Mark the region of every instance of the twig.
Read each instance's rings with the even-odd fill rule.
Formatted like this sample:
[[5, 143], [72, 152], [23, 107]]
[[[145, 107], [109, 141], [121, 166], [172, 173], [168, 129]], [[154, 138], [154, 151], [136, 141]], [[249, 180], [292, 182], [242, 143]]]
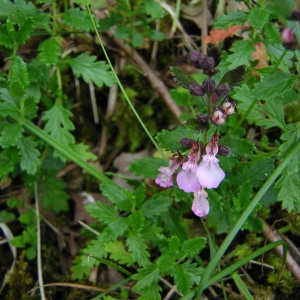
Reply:
[[[287, 251], [286, 260], [286, 264], [288, 268], [294, 276], [299, 283], [300, 283], [300, 268], [298, 264], [296, 262], [291, 255], [289, 251]], [[273, 242], [281, 240], [280, 236], [276, 234], [272, 231], [270, 226], [265, 222], [264, 223], [264, 229], [262, 233], [270, 242]], [[283, 251], [282, 247], [276, 247], [275, 249], [281, 258], [283, 257]]]
[[40, 222], [39, 203], [38, 198], [39, 200], [38, 194], [38, 190], [36, 182], [34, 185], [35, 201], [36, 218], [37, 236], [37, 261], [38, 277], [39, 287], [41, 296], [41, 300], [46, 300], [44, 287], [43, 284], [42, 264], [41, 251], [41, 237]]
[[182, 113], [180, 109], [171, 97], [167, 88], [163, 81], [159, 79], [157, 75], [153, 71], [139, 54], [130, 47], [119, 40], [115, 38], [114, 34], [110, 31], [106, 33], [110, 36], [109, 37], [113, 39], [114, 43], [119, 47], [130, 57], [134, 60], [136, 64], [140, 67], [144, 74], [147, 78], [153, 89], [157, 91], [161, 97], [172, 113], [180, 123], [184, 122], [179, 118]]

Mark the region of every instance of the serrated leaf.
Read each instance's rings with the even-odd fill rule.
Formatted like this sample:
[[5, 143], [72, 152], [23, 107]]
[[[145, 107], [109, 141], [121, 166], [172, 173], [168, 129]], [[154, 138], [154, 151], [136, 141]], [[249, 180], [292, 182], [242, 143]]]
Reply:
[[74, 152], [75, 153], [79, 156], [85, 161], [92, 160], [97, 160], [97, 156], [91, 152], [89, 152], [89, 146], [82, 143], [77, 144], [73, 145], [72, 144], [71, 148]]
[[191, 279], [189, 275], [186, 270], [186, 266], [182, 264], [176, 264], [174, 270], [174, 281], [177, 286], [178, 290], [184, 294], [188, 292], [192, 285]]
[[240, 66], [226, 73], [225, 74], [222, 78], [218, 84], [218, 86], [220, 86], [226, 84], [226, 83], [231, 87], [239, 85], [244, 78], [244, 75], [246, 70], [245, 66]]
[[86, 246], [83, 250], [83, 253], [86, 254], [85, 260], [86, 259], [90, 258], [87, 256], [92, 256], [99, 259], [103, 258], [107, 258], [107, 253], [105, 250], [105, 243], [102, 241], [100, 236], [99, 236], [94, 239], [89, 241]]
[[239, 24], [237, 25], [243, 25], [247, 20], [247, 14], [241, 10], [237, 10], [235, 11], [230, 11], [225, 15], [223, 15], [219, 16], [214, 24], [214, 28], [217, 29], [225, 29], [233, 25]]
[[98, 201], [96, 201], [96, 202], [85, 205], [85, 208], [89, 215], [97, 219], [105, 224], [108, 224], [113, 221], [119, 218], [118, 214], [117, 213], [114, 209], [113, 207], [106, 203]]
[[82, 29], [84, 31], [90, 31], [93, 29], [93, 25], [89, 16], [87, 12], [82, 10], [81, 9], [72, 7], [68, 9], [68, 10], [61, 14], [62, 19], [65, 24], [74, 28], [78, 30], [78, 29]]
[[87, 52], [81, 54], [75, 58], [67, 60], [67, 62], [71, 67], [74, 74], [78, 77], [82, 76], [83, 80], [87, 83], [94, 82], [98, 87], [102, 87], [104, 84], [109, 87], [113, 85], [115, 81], [113, 74], [110, 70], [110, 66], [103, 61], [96, 61], [96, 56], [89, 56]]
[[261, 118], [263, 119], [257, 121], [256, 124], [262, 126], [263, 126], [267, 129], [274, 127], [278, 127], [284, 130], [286, 125], [285, 122], [284, 118], [284, 114], [282, 102], [274, 99], [273, 99], [271, 100], [270, 100], [264, 105], [262, 107], [263, 110], [266, 114], [265, 118]]
[[146, 197], [146, 185], [143, 183], [142, 183], [135, 189], [134, 196], [134, 200], [137, 208], [140, 208], [141, 203], [142, 204]]
[[186, 268], [186, 272], [189, 276], [192, 282], [198, 285], [200, 282], [201, 277], [204, 271], [204, 269], [200, 267], [196, 267], [198, 266], [194, 263], [195, 264], [189, 264], [189, 262], [185, 262], [184, 264]]
[[[24, 92], [24, 91], [29, 85], [29, 80], [28, 76], [27, 65], [20, 56], [15, 56], [12, 61], [11, 72], [11, 81], [14, 82], [18, 82], [23, 89], [23, 94]], [[15, 94], [19, 95], [20, 92], [16, 93]]]
[[198, 84], [196, 80], [189, 74], [185, 72], [180, 68], [179, 67], [171, 66], [171, 68], [170, 66], [171, 74], [173, 77], [175, 82], [184, 88], [189, 89], [190, 85], [194, 84]]
[[1, 133], [0, 140], [0, 145], [4, 148], [11, 146], [15, 146], [18, 141], [21, 137], [22, 136], [23, 128], [20, 124], [21, 123], [9, 123], [11, 124], [6, 124]]
[[281, 177], [277, 183], [276, 182], [275, 188], [280, 188], [280, 190], [277, 197], [277, 201], [283, 202], [282, 203], [282, 209], [286, 209], [289, 214], [293, 209], [294, 211], [295, 208], [298, 213], [300, 210], [300, 180], [298, 174], [295, 173], [289, 174], [286, 171], [285, 174]]
[[202, 133], [198, 134], [194, 132], [187, 130], [185, 126], [178, 126], [175, 130], [171, 131], [165, 130], [165, 129], [161, 132], [157, 134], [156, 139], [159, 143], [161, 147], [168, 151], [176, 152], [177, 151], [184, 151], [187, 149], [181, 145], [180, 140], [183, 138], [188, 138], [196, 141], [197, 139], [202, 140], [203, 135]]
[[[300, 140], [300, 122], [298, 122], [296, 123], [288, 124], [286, 127], [286, 132], [283, 133], [281, 137], [281, 140], [285, 141], [284, 142], [279, 148], [279, 154], [281, 158], [284, 158], [291, 147], [295, 144]], [[300, 154], [297, 154], [298, 159], [300, 156]]]
[[116, 185], [103, 183], [100, 186], [101, 191], [104, 196], [110, 201], [115, 204], [121, 210], [125, 210], [123, 211], [129, 210], [132, 208], [132, 204], [125, 191], [125, 190], [120, 187]]
[[132, 254], [126, 251], [125, 247], [121, 241], [113, 241], [106, 243], [104, 249], [110, 254], [110, 258], [117, 261], [121, 264], [125, 264], [128, 266], [132, 265], [133, 263], [133, 258]]
[[33, 32], [34, 26], [34, 22], [33, 18], [29, 17], [27, 18], [19, 24], [19, 29], [16, 35], [16, 39], [17, 41], [20, 45], [24, 45], [26, 41], [30, 38], [31, 33]]
[[131, 171], [137, 176], [141, 176], [145, 179], [147, 178], [151, 178], [153, 179], [157, 177], [158, 173], [159, 173], [158, 168], [162, 166], [167, 166], [168, 164], [166, 160], [161, 158], [153, 158], [147, 157], [143, 159], [137, 159], [130, 163], [128, 168]]
[[9, 147], [10, 148], [3, 149], [0, 153], [0, 178], [1, 178], [7, 175], [15, 169], [15, 165], [18, 163], [19, 163], [20, 158], [19, 157], [19, 152], [17, 148], [13, 148]]
[[256, 29], [262, 29], [266, 23], [267, 23], [269, 18], [269, 14], [267, 10], [259, 8], [260, 7], [253, 7], [250, 11], [248, 15], [248, 21], [250, 25]]
[[71, 275], [73, 280], [82, 280], [84, 277], [89, 275], [91, 270], [89, 265], [82, 265], [82, 257], [77, 257], [73, 260], [73, 264], [71, 268], [72, 275]]
[[195, 238], [189, 239], [183, 242], [182, 246], [181, 247], [181, 251], [183, 251], [186, 255], [186, 257], [191, 258], [196, 255], [199, 255], [199, 252], [205, 247], [206, 243], [206, 238], [202, 237], [197, 237]]
[[163, 253], [156, 261], [157, 268], [158, 268], [161, 273], [165, 273], [169, 272], [174, 268], [176, 261], [175, 263], [175, 258], [174, 254], [167, 252], [169, 253]]
[[129, 233], [129, 234], [126, 240], [126, 244], [128, 248], [129, 251], [132, 252], [133, 257], [134, 261], [138, 263], [140, 266], [144, 266], [148, 264], [149, 263], [149, 259], [148, 259], [150, 255], [148, 251], [147, 252], [147, 247], [141, 235], [137, 233]]
[[5, 47], [10, 49], [13, 48], [13, 42], [10, 37], [7, 31], [7, 29], [5, 25], [5, 24], [1, 25], [0, 26], [0, 45], [5, 46]]
[[17, 147], [20, 151], [20, 163], [21, 169], [25, 171], [29, 174], [35, 174], [37, 170], [37, 168], [40, 163], [40, 158], [39, 160], [40, 153], [36, 148], [36, 142], [35, 142], [31, 139], [26, 137], [22, 137], [22, 138], [18, 140]]
[[58, 213], [62, 211], [67, 211], [69, 207], [68, 204], [69, 195], [65, 192], [67, 185], [59, 178], [52, 177], [46, 176], [41, 186], [42, 194], [42, 202], [44, 206], [44, 208], [48, 210], [48, 209], [53, 208], [56, 213]]
[[144, 4], [145, 6], [145, 12], [153, 18], [156, 19], [162, 18], [165, 14], [165, 12], [161, 5], [158, 2], [150, 0], [146, 0]]
[[137, 299], [142, 300], [150, 300], [148, 299], [155, 300], [161, 300], [161, 296], [159, 292], [163, 290], [162, 289], [158, 284], [157, 282], [153, 282], [150, 287], [145, 287], [142, 292], [142, 295]]
[[159, 216], [166, 212], [168, 210], [172, 203], [172, 199], [169, 197], [159, 193], [156, 193], [151, 196], [147, 201], [145, 201], [141, 207], [141, 209], [146, 217], [147, 218], [154, 218], [155, 216]]
[[19, 107], [20, 105], [18, 97], [14, 96], [11, 95], [7, 89], [3, 88], [1, 88], [0, 91], [0, 99], [2, 100], [0, 104], [0, 114], [3, 116], [9, 116], [14, 114], [19, 111]]
[[136, 232], [140, 232], [145, 225], [145, 217], [142, 211], [138, 210], [136, 210], [127, 218], [129, 219], [130, 227]]
[[145, 287], [150, 287], [153, 283], [158, 281], [159, 277], [159, 271], [155, 265], [151, 264], [147, 264], [145, 267], [141, 268], [138, 269], [138, 273], [135, 274], [131, 277], [135, 280], [137, 280], [137, 282], [134, 287], [134, 290], [142, 291]]
[[223, 145], [229, 148], [230, 152], [229, 155], [235, 157], [239, 156], [242, 157], [248, 157], [252, 154], [255, 149], [255, 147], [253, 143], [248, 139], [240, 138], [236, 136], [230, 135], [228, 135], [220, 139], [220, 145]]
[[49, 65], [57, 65], [59, 61], [61, 58], [61, 48], [55, 37], [50, 37], [44, 41], [39, 45], [38, 50], [40, 52], [38, 56], [39, 60]]
[[242, 65], [249, 66], [251, 60], [252, 62], [253, 60], [253, 52], [257, 51], [256, 50], [254, 46], [252, 41], [248, 40], [238, 40], [233, 43], [233, 45], [230, 49], [231, 53], [226, 60], [230, 64], [228, 68], [232, 70]]
[[[292, 60], [294, 56], [294, 54], [292, 51], [288, 51], [283, 47], [282, 43], [279, 44], [272, 41], [264, 41], [264, 44], [266, 48], [268, 54], [272, 63], [275, 64], [280, 60], [281, 60], [280, 64], [279, 64], [278, 68], [286, 72], [290, 72], [289, 71], [293, 64]], [[285, 54], [282, 59], [283, 52]]]
[[261, 99], [263, 99], [267, 101], [273, 99], [274, 99], [278, 96], [283, 94], [288, 90], [292, 89], [293, 85], [294, 85], [296, 80], [296, 76], [290, 73], [283, 72], [279, 71], [278, 70], [275, 74], [265, 78], [264, 80], [255, 84], [255, 88], [253, 90], [253, 94], [256, 98]]

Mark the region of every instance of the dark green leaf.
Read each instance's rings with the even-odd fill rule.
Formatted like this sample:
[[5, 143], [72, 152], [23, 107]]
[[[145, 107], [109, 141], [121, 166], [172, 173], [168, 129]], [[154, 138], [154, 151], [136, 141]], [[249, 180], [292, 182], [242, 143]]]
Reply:
[[0, 26], [0, 45], [5, 46], [5, 47], [10, 49], [13, 48], [13, 42], [10, 37], [7, 31], [7, 29], [5, 25], [5, 24], [1, 25]]
[[64, 23], [78, 30], [78, 29], [82, 29], [83, 31], [87, 31], [87, 32], [93, 29], [93, 25], [89, 16], [87, 12], [82, 10], [81, 9], [72, 7], [68, 9], [68, 10], [61, 14], [62, 19]]
[[[23, 93], [24, 93], [24, 90], [28, 87], [29, 83], [28, 73], [27, 69], [27, 65], [20, 56], [15, 56], [12, 61], [11, 72], [11, 81], [14, 82], [18, 82], [23, 89]], [[20, 92], [15, 92], [15, 90], [13, 94], [15, 94], [19, 95]], [[21, 94], [22, 97], [24, 95], [22, 94]]]
[[235, 69], [239, 66], [244, 66], [242, 65], [248, 66], [250, 65], [250, 61], [253, 61], [253, 52], [257, 51], [256, 50], [254, 46], [252, 41], [248, 40], [238, 40], [233, 43], [233, 45], [230, 49], [231, 53], [226, 60], [230, 64], [228, 68], [231, 70]]
[[132, 253], [134, 261], [138, 263], [140, 267], [141, 266], [145, 266], [149, 263], [149, 259], [148, 259], [150, 255], [148, 251], [147, 252], [147, 247], [141, 235], [137, 233], [129, 233], [129, 234], [126, 240], [126, 245], [128, 246], [128, 250]]
[[186, 265], [182, 264], [177, 264], [175, 265], [174, 274], [174, 281], [177, 286], [178, 290], [184, 294], [188, 292], [192, 285], [191, 279], [186, 269]]
[[137, 280], [137, 282], [135, 286], [134, 285], [134, 290], [142, 291], [145, 287], [149, 287], [154, 283], [152, 282], [157, 282], [159, 278], [159, 271], [154, 264], [147, 264], [145, 267], [141, 268], [138, 269], [138, 273], [135, 274], [131, 277], [135, 280]]
[[71, 67], [74, 74], [78, 77], [82, 76], [83, 80], [87, 83], [94, 82], [98, 87], [102, 87], [104, 84], [109, 87], [113, 85], [115, 81], [113, 74], [110, 70], [110, 66], [103, 61], [96, 61], [97, 57], [95, 56], [89, 56], [86, 51], [75, 58], [67, 60], [67, 62]]
[[29, 17], [27, 18], [19, 24], [19, 29], [17, 33], [16, 39], [17, 41], [20, 45], [24, 45], [26, 41], [30, 38], [31, 33], [33, 32], [34, 26], [34, 22], [33, 18]]
[[145, 217], [142, 211], [138, 210], [133, 211], [131, 214], [128, 218], [130, 226], [135, 232], [140, 232], [145, 225]]
[[97, 160], [97, 156], [91, 152], [89, 150], [89, 146], [82, 143], [80, 143], [78, 144], [72, 145], [71, 148], [74, 152], [75, 153], [85, 161], [93, 160]]
[[198, 84], [196, 80], [189, 74], [188, 74], [181, 69], [181, 68], [173, 66], [170, 67], [171, 73], [171, 74], [174, 78], [174, 81], [178, 84], [184, 88], [189, 89], [190, 85], [193, 84]]
[[148, 200], [144, 202], [141, 208], [141, 209], [146, 217], [147, 218], [152, 218], [156, 216], [159, 216], [163, 214], [168, 210], [172, 203], [172, 199], [171, 198], [160, 193], [156, 193], [151, 196]]
[[223, 15], [219, 16], [214, 24], [214, 28], [217, 29], [226, 29], [231, 26], [236, 25], [243, 25], [247, 20], [247, 14], [241, 10], [237, 10], [235, 11], [230, 11], [225, 15]]
[[110, 254], [110, 258], [114, 260], [119, 262], [121, 264], [125, 264], [128, 266], [132, 265], [134, 261], [133, 258], [132, 254], [126, 251], [125, 247], [121, 241], [112, 241], [105, 244], [105, 251], [109, 253]]
[[15, 146], [18, 141], [21, 137], [22, 136], [23, 128], [20, 123], [8, 123], [10, 124], [6, 124], [1, 133], [0, 140], [0, 145], [4, 148], [11, 146]]
[[243, 157], [247, 157], [252, 154], [255, 149], [255, 147], [253, 143], [248, 139], [240, 138], [236, 136], [230, 135], [226, 135], [225, 137], [221, 138], [219, 144], [228, 147], [230, 151], [229, 156], [238, 157], [236, 156]]
[[181, 247], [181, 251], [183, 251], [188, 258], [193, 258], [193, 256], [199, 255], [199, 252], [205, 247], [206, 243], [206, 238], [202, 237], [194, 237], [196, 238], [191, 238], [183, 242], [182, 246]]
[[57, 65], [59, 61], [61, 58], [61, 48], [55, 37], [50, 37], [41, 43], [38, 48], [39, 54], [39, 60], [49, 65]]
[[256, 29], [262, 29], [266, 23], [267, 23], [269, 18], [269, 14], [267, 10], [259, 8], [260, 7], [253, 7], [250, 11], [248, 17], [248, 21], [250, 25]]
[[156, 19], [162, 18], [165, 14], [165, 12], [161, 5], [158, 2], [150, 0], [146, 0], [144, 4], [145, 6], [145, 12], [153, 18]]
[[95, 201], [97, 202], [87, 204], [85, 207], [86, 210], [89, 214], [91, 216], [104, 223], [104, 224], [108, 224], [113, 221], [119, 218], [118, 214], [117, 213], [114, 209], [113, 207], [106, 203], [98, 201]]

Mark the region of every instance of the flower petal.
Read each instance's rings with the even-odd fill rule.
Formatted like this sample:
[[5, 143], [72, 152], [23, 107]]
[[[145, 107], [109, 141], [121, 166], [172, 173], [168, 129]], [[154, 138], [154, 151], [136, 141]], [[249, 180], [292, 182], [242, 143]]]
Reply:
[[191, 192], [195, 192], [199, 190], [200, 188], [200, 184], [196, 175], [196, 173], [190, 170], [183, 170], [183, 169], [178, 173], [177, 177], [177, 181], [179, 188], [183, 190], [187, 193]]
[[192, 206], [192, 210], [196, 216], [202, 217], [206, 216], [209, 212], [209, 203], [207, 199], [206, 200], [207, 194], [204, 190], [197, 191], [199, 192], [194, 193], [194, 198]]

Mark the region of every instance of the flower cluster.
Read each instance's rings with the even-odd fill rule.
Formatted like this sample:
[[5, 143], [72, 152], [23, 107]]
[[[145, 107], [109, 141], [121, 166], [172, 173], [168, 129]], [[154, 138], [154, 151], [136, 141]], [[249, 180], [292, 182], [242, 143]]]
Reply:
[[168, 167], [161, 167], [158, 169], [160, 172], [155, 180], [157, 184], [163, 187], [168, 187], [173, 186], [173, 175], [176, 169], [182, 166], [176, 177], [178, 187], [187, 193], [194, 192], [194, 198], [192, 208], [193, 212], [199, 217], [203, 217], [207, 215], [209, 211], [209, 204], [207, 198], [207, 193], [203, 188], [217, 188], [225, 176], [225, 174], [218, 164], [219, 160], [215, 157], [219, 150], [227, 148], [223, 146], [223, 147], [219, 149], [218, 142], [218, 138], [215, 134], [210, 142], [206, 146], [206, 154], [202, 156], [202, 161], [201, 158], [201, 147], [200, 143], [186, 138], [183, 138], [181, 142], [185, 146], [190, 146], [191, 148], [190, 152], [189, 152], [187, 161], [184, 161], [184, 157], [181, 155], [171, 157]]

